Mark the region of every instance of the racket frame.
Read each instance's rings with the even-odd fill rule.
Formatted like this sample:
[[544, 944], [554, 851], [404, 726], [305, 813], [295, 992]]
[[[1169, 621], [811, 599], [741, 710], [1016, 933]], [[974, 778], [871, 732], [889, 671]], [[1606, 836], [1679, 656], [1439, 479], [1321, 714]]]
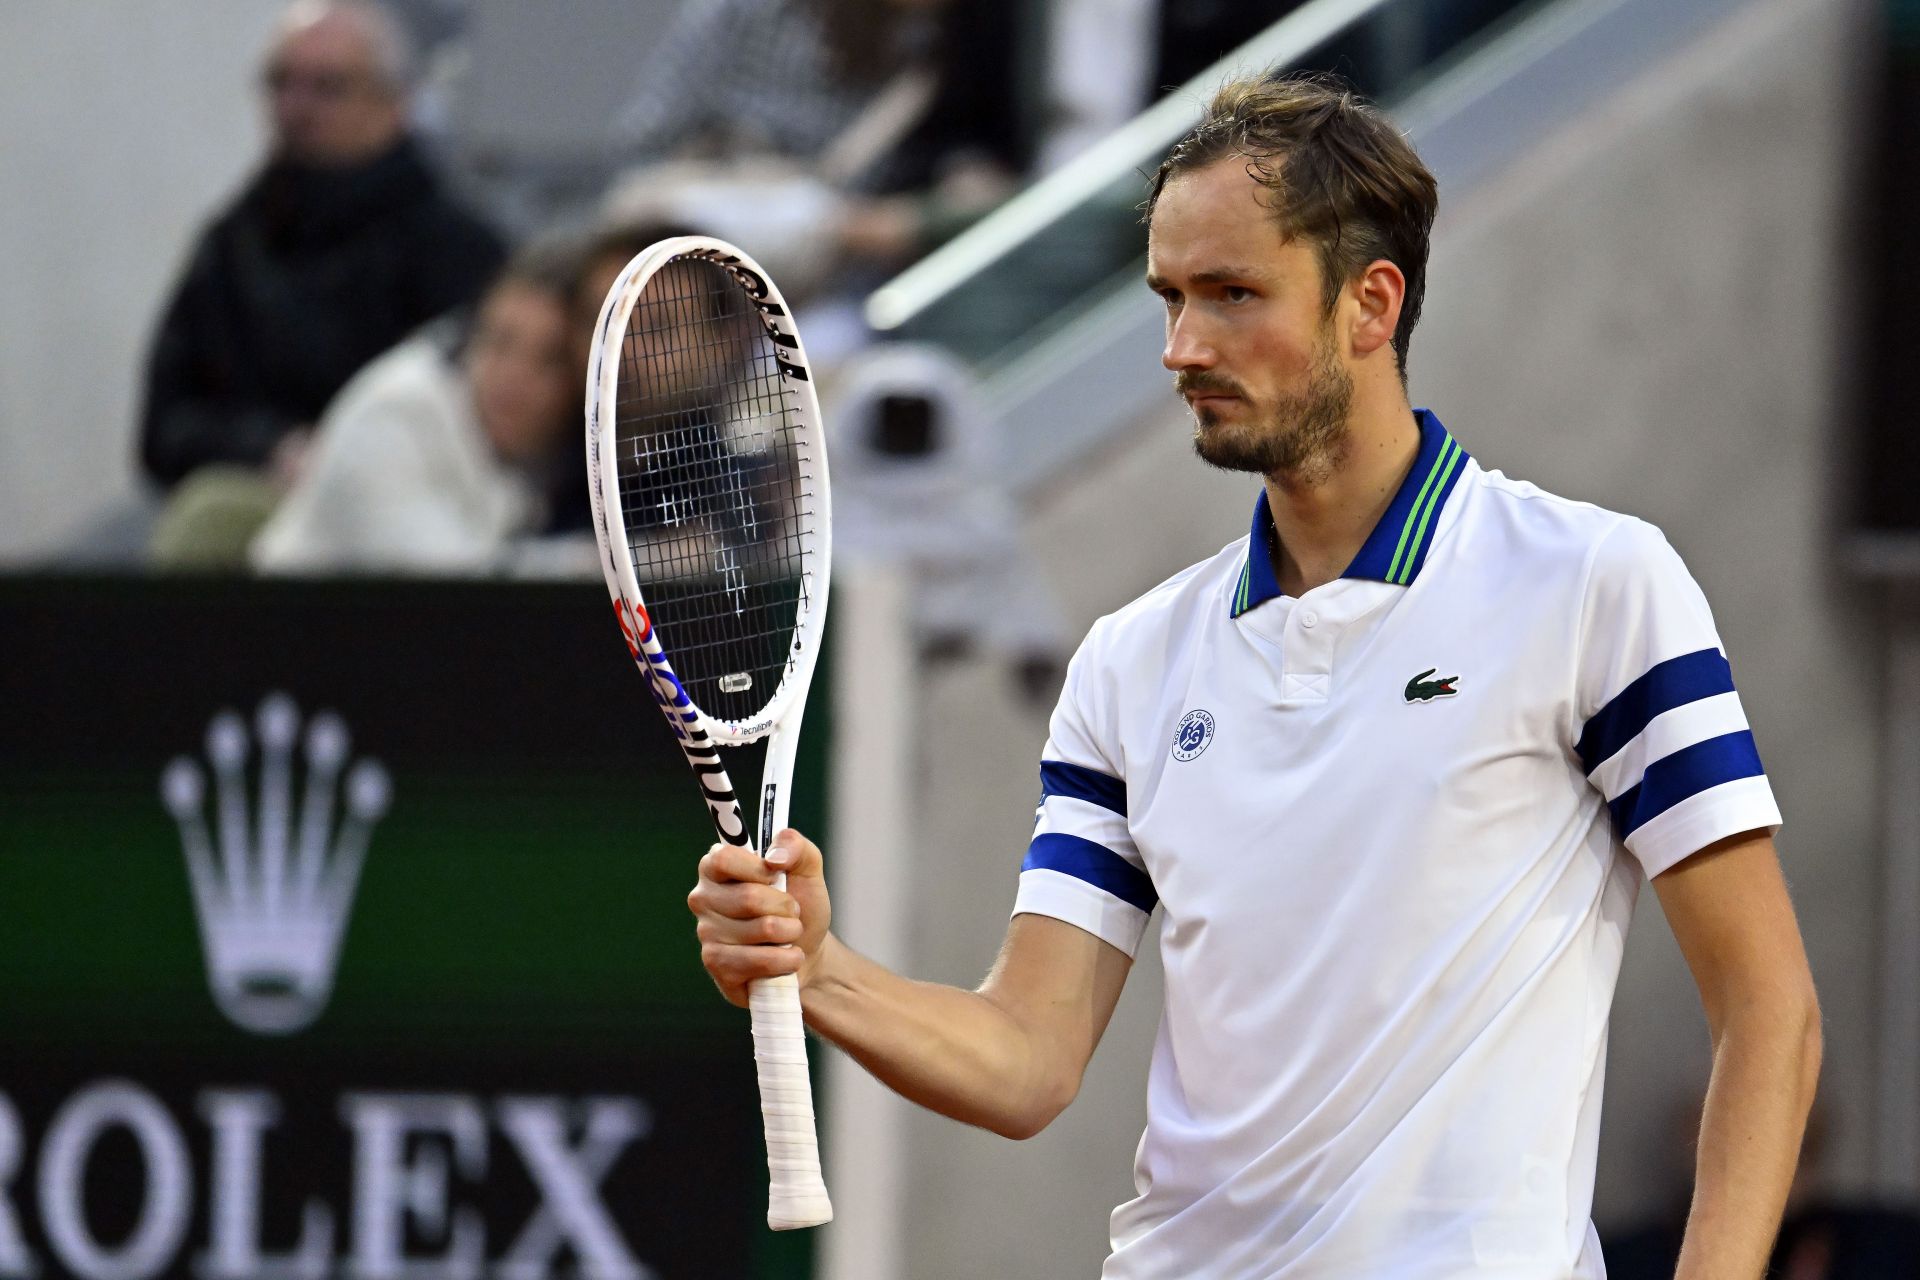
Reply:
[[794, 432], [806, 449], [812, 482], [813, 526], [802, 548], [801, 589], [793, 643], [778, 689], [754, 717], [735, 721], [711, 716], [688, 699], [664, 652], [647, 656], [641, 667], [651, 683], [664, 682], [667, 701], [679, 708], [676, 735], [684, 723], [721, 746], [743, 746], [767, 736], [804, 697], [818, 658], [824, 629], [831, 560], [831, 503], [826, 450], [817, 395], [797, 328], [782, 295], [759, 265], [737, 247], [708, 236], [683, 236], [658, 242], [635, 257], [610, 289], [597, 321], [588, 378], [588, 462], [595, 529], [616, 610], [625, 601], [628, 612], [620, 621], [632, 649], [639, 633], [652, 630], [626, 538], [620, 495], [616, 448], [618, 360], [608, 364], [604, 353], [621, 350], [632, 311], [647, 283], [666, 264], [683, 256], [704, 259], [727, 271], [752, 299], [775, 356], [795, 419]]
[[[750, 256], [727, 242], [701, 235], [659, 241], [634, 257], [612, 285], [597, 317], [587, 378], [586, 445], [593, 521], [605, 576], [623, 638], [700, 785], [716, 832], [723, 843], [762, 851], [788, 820], [790, 785], [806, 698], [823, 639], [831, 557], [831, 508], [824, 434], [811, 372], [790, 310], [774, 283]], [[725, 270], [752, 300], [772, 348], [810, 477], [814, 519], [802, 546], [801, 583], [793, 641], [774, 694], [756, 714], [740, 721], [710, 716], [690, 698], [653, 626], [631, 554], [620, 493], [617, 449], [619, 373], [629, 320], [645, 286], [665, 265], [686, 256], [708, 261]], [[819, 1166], [797, 979], [788, 975], [751, 983], [749, 995], [769, 1152], [769, 1225], [776, 1230], [819, 1225], [833, 1217]], [[745, 745], [767, 738], [756, 840], [716, 748]]]

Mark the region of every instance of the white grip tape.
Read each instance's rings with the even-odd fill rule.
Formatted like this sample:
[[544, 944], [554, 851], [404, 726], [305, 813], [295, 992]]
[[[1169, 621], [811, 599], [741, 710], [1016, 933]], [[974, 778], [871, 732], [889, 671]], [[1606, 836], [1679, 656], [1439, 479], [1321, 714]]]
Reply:
[[815, 1226], [831, 1221], [832, 1209], [821, 1173], [798, 982], [792, 974], [752, 982], [748, 993], [770, 1177], [768, 1224], [774, 1231]]

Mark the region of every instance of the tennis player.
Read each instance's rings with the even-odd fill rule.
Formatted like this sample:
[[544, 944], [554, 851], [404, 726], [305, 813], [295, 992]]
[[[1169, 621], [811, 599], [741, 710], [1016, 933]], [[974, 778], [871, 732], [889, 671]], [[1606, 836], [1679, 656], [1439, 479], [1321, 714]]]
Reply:
[[1759, 1277], [1782, 1212], [1821, 1055], [1816, 997], [1771, 838], [1780, 818], [1704, 597], [1656, 528], [1488, 471], [1403, 386], [1436, 203], [1435, 180], [1389, 121], [1334, 82], [1289, 76], [1228, 83], [1152, 180], [1148, 285], [1166, 304], [1165, 362], [1193, 413], [1195, 450], [1211, 464], [1262, 476], [1248, 535], [1095, 624], [1072, 664], [1041, 761], [1042, 802], [1002, 954], [976, 992], [908, 981], [857, 955], [832, 936], [820, 850], [786, 831], [765, 857], [716, 847], [690, 896], [709, 973], [736, 1004], [752, 978], [796, 971], [808, 1022], [903, 1096], [1013, 1138], [1038, 1132], [1072, 1100], [1156, 905], [1167, 984], [1132, 1199], [1115, 1210], [1106, 1276], [1568, 1280], [1605, 1274], [1590, 1215], [1609, 1006], [1639, 881], [1650, 878], [1701, 993], [1714, 1051], [1680, 1277]]

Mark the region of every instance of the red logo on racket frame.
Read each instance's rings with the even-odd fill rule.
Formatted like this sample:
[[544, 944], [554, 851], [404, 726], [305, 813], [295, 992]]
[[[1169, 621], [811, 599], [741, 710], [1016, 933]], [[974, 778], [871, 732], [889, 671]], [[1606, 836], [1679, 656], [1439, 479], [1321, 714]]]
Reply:
[[615, 603], [616, 618], [629, 652], [636, 662], [640, 662], [643, 656], [641, 646], [652, 634], [651, 620], [644, 607], [631, 610], [623, 597]]

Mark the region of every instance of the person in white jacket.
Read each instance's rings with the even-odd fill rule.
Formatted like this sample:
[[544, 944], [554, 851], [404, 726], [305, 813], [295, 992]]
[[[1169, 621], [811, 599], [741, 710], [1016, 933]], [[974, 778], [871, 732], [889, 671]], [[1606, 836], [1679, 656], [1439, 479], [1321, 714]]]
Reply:
[[576, 432], [581, 392], [573, 357], [568, 307], [578, 272], [573, 254], [539, 247], [516, 258], [490, 286], [467, 329], [452, 320], [429, 325], [367, 366], [337, 396], [320, 421], [310, 466], [250, 547], [254, 569], [269, 574], [391, 573], [481, 575], [511, 570], [546, 519], [545, 484]]

